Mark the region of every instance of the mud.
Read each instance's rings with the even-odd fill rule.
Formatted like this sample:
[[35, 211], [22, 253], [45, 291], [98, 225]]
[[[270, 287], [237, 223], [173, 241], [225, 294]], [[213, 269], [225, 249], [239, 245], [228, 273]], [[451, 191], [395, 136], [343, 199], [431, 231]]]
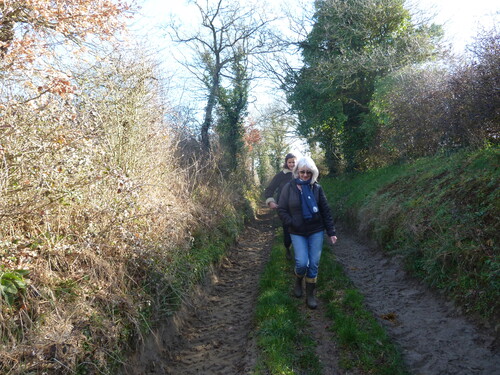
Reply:
[[366, 304], [379, 319], [402, 350], [405, 360], [411, 373], [419, 375], [471, 375], [475, 374], [488, 375], [500, 374], [500, 357], [495, 344], [494, 335], [465, 318], [454, 306], [442, 296], [430, 290], [406, 273], [400, 260], [386, 256], [374, 247], [347, 233], [341, 231], [334, 252], [350, 278], [365, 297]]
[[[275, 214], [263, 208], [255, 221], [248, 226], [219, 269], [215, 270], [186, 306], [171, 320], [146, 339], [142, 348], [128, 363], [123, 374], [182, 374], [227, 375], [250, 374], [256, 362], [258, 353], [254, 336], [253, 315], [257, 295], [258, 277], [267, 261], [278, 223]], [[494, 337], [465, 318], [447, 301], [407, 275], [397, 259], [386, 257], [379, 251], [357, 237], [344, 231], [340, 231], [338, 241], [332, 250], [343, 265], [346, 272], [365, 297], [367, 305], [379, 319], [401, 350], [411, 373], [415, 375], [491, 375], [500, 374], [500, 364], [498, 352], [494, 345]], [[318, 343], [317, 354], [323, 366], [325, 375], [347, 375], [352, 373], [341, 370], [338, 366], [338, 349], [328, 328], [331, 323], [325, 316], [321, 304], [315, 312], [301, 306], [302, 313], [308, 316], [310, 334]], [[291, 274], [291, 288], [294, 279]]]
[[188, 306], [164, 327], [160, 328], [153, 337], [148, 339], [140, 354], [135, 356], [126, 368], [126, 373], [150, 375], [157, 374], [180, 374], [185, 375], [218, 374], [222, 375], [233, 374], [249, 374], [254, 366], [257, 356], [256, 340], [253, 336], [253, 314], [258, 292], [259, 277], [269, 257], [275, 231], [275, 213], [264, 209], [254, 222], [250, 223], [240, 237], [236, 245], [231, 249], [219, 268], [213, 272]]

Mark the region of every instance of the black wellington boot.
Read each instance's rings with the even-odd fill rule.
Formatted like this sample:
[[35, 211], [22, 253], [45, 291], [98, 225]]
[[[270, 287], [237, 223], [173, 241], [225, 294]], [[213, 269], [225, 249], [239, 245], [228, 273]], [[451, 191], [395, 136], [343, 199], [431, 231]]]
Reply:
[[317, 307], [317, 301], [314, 295], [315, 285], [315, 283], [307, 283], [306, 281], [306, 302], [307, 306], [311, 309], [316, 309]]
[[292, 259], [292, 255], [291, 252], [290, 247], [286, 247], [286, 258], [287, 260], [291, 260]]
[[302, 284], [303, 276], [301, 277], [296, 276], [296, 282], [294, 288], [294, 293], [295, 297], [299, 298], [302, 297]]

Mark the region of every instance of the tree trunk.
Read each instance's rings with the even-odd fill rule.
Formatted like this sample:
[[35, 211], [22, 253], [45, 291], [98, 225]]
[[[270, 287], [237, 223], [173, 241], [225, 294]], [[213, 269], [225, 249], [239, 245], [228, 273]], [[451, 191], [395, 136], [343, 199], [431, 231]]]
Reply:
[[201, 129], [201, 140], [202, 146], [205, 151], [210, 152], [211, 146], [210, 147], [209, 131], [212, 125], [213, 121], [213, 110], [215, 106], [216, 100], [215, 87], [212, 87], [207, 103], [205, 110], [205, 114], [203, 123]]

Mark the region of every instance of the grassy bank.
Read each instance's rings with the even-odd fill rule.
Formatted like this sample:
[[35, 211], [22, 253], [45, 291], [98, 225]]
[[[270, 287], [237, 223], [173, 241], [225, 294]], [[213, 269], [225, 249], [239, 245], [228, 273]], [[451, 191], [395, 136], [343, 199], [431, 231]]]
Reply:
[[500, 152], [498, 147], [475, 152], [466, 152], [421, 159], [409, 164], [391, 166], [365, 173], [348, 175], [337, 178], [325, 178], [321, 182], [326, 191], [331, 205], [339, 220], [356, 230], [376, 240], [380, 247], [389, 253], [402, 255], [409, 270], [431, 286], [440, 290], [453, 299], [465, 312], [481, 318], [485, 322], [497, 323], [500, 310], [500, 284], [499, 235], [498, 226], [500, 211], [499, 170]]
[[240, 215], [235, 209], [227, 209], [223, 218], [208, 230], [199, 229], [193, 236], [189, 251], [172, 253], [166, 256], [159, 256], [150, 264], [144, 268], [144, 273], [141, 279], [142, 290], [146, 293], [142, 300], [154, 302], [148, 308], [143, 309], [144, 319], [149, 324], [155, 324], [170, 316], [178, 310], [183, 301], [189, 298], [193, 287], [199, 284], [204, 278], [207, 272], [221, 260], [230, 246], [234, 243], [247, 218]]
[[[255, 374], [281, 374], [286, 375], [299, 374], [318, 375], [324, 373], [315, 351], [315, 342], [308, 334], [308, 321], [299, 311], [297, 306], [304, 303], [304, 298], [298, 299], [292, 296], [294, 280], [291, 263], [285, 260], [283, 254], [282, 239], [278, 236], [274, 243], [269, 261], [260, 281], [260, 294], [257, 306], [256, 317], [258, 344], [261, 353], [260, 360], [255, 370]], [[318, 287], [318, 296], [327, 307], [327, 313], [333, 324], [329, 325], [340, 349], [339, 365], [346, 370], [353, 370], [376, 375], [389, 374], [393, 375], [406, 374], [400, 353], [390, 341], [384, 330], [370, 312], [366, 310], [362, 297], [353, 287], [327, 245], [324, 246], [322, 257], [322, 272]]]
[[[224, 216], [214, 222], [209, 231], [201, 227], [181, 246], [164, 251], [160, 244], [153, 248], [137, 248], [135, 252], [113, 259], [93, 257], [99, 268], [91, 269], [76, 263], [66, 269], [58, 268], [56, 277], [41, 284], [36, 273], [24, 270], [12, 271], [2, 266], [0, 273], [4, 295], [11, 298], [1, 304], [2, 336], [0, 343], [0, 373], [19, 374], [35, 374], [44, 372], [56, 374], [70, 373], [85, 374], [95, 371], [104, 374], [114, 373], [120, 366], [126, 352], [133, 351], [140, 336], [149, 335], [152, 328], [167, 317], [172, 315], [189, 296], [193, 287], [203, 279], [206, 272], [222, 258], [243, 227], [245, 218], [240, 211], [228, 206], [222, 212]], [[53, 311], [58, 312], [65, 323], [56, 323], [51, 316]], [[46, 333], [46, 340], [36, 340], [42, 331]], [[128, 280], [118, 285], [110, 284], [115, 280]], [[66, 255], [66, 263], [77, 258]], [[67, 330], [71, 330], [72, 335], [59, 335]], [[77, 272], [83, 276], [76, 280], [73, 275]], [[58, 253], [58, 261], [62, 262], [63, 256]], [[80, 311], [76, 315], [70, 311]], [[44, 311], [38, 304], [45, 306]]]

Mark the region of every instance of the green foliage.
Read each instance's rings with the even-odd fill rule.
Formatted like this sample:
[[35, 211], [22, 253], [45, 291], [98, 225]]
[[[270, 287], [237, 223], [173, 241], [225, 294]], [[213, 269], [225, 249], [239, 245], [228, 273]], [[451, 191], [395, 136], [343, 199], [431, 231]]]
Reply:
[[9, 271], [2, 267], [0, 271], [0, 297], [7, 302], [7, 304], [12, 306], [21, 296], [26, 289], [27, 284], [24, 277], [29, 274], [29, 270], [15, 270]]
[[256, 170], [259, 181], [261, 185], [265, 185], [272, 178], [273, 174], [273, 169], [270, 163], [270, 160], [265, 142], [261, 142], [255, 149], [255, 157], [254, 159], [256, 164]]
[[220, 88], [218, 99], [218, 114], [219, 116], [216, 128], [219, 136], [220, 142], [224, 155], [223, 163], [226, 174], [235, 171], [242, 162], [244, 150], [244, 119], [248, 104], [249, 82], [245, 64], [246, 56], [242, 50], [234, 56], [233, 71], [234, 77], [232, 81], [232, 88]]
[[[370, 137], [362, 126], [364, 117], [368, 112], [376, 80], [390, 72], [408, 64], [424, 61], [435, 54], [434, 42], [440, 28], [422, 25], [418, 27], [412, 23], [409, 11], [405, 9], [403, 0], [363, 1], [358, 0], [338, 1], [317, 1], [313, 28], [301, 46], [304, 59], [304, 67], [297, 73], [291, 73], [288, 77], [287, 87], [291, 104], [300, 114], [301, 125], [299, 129], [300, 134], [318, 142], [330, 153], [328, 158], [333, 161], [340, 156], [346, 159], [348, 169], [353, 170], [360, 166], [362, 158], [370, 147]], [[330, 164], [331, 172], [337, 172], [338, 165]]]
[[253, 158], [252, 162], [261, 185], [266, 186], [277, 172], [282, 170], [284, 162], [284, 158], [287, 153], [291, 152], [292, 143], [296, 141], [294, 129], [297, 123], [295, 116], [290, 115], [289, 109], [278, 102], [275, 102], [262, 109], [262, 115], [256, 120], [255, 124], [259, 129], [260, 141], [254, 145], [253, 150], [250, 154]]
[[500, 240], [497, 225], [500, 215], [498, 184], [500, 173], [498, 169], [500, 151], [498, 147], [472, 152], [463, 152], [420, 159], [413, 163], [388, 167], [361, 174], [354, 174], [335, 179], [322, 179], [322, 184], [329, 196], [336, 213], [348, 224], [359, 229], [378, 241], [379, 245], [392, 254], [399, 254], [405, 259], [408, 269], [432, 286], [444, 291], [467, 312], [480, 315], [484, 320], [497, 319], [500, 306], [500, 290], [498, 278], [500, 266], [498, 245]]
[[259, 145], [260, 156], [259, 163], [265, 168], [267, 173], [261, 173], [261, 180], [264, 184], [278, 172], [282, 170], [285, 156], [290, 150], [291, 143], [295, 140], [293, 133], [293, 129], [296, 124], [295, 118], [288, 113], [288, 109], [276, 102], [264, 108], [262, 117], [257, 122], [262, 129], [262, 141]]

